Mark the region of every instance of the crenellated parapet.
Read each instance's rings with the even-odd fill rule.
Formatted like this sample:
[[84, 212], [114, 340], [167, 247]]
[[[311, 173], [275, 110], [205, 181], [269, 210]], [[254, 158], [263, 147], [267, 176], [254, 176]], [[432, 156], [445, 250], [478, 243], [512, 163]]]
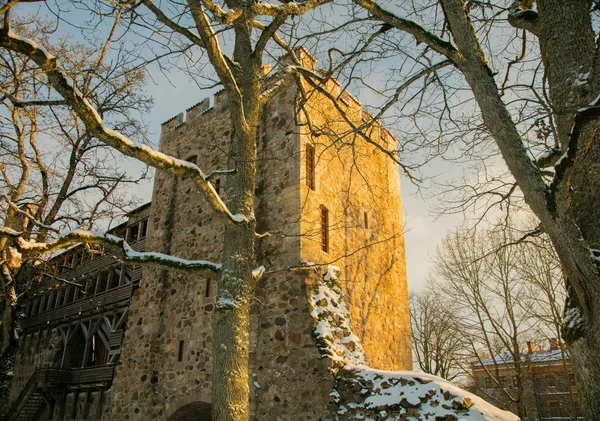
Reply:
[[[369, 122], [369, 131], [376, 130], [378, 139], [383, 140], [385, 144], [394, 145], [395, 139], [389, 130], [382, 127], [379, 121], [372, 121], [373, 117], [363, 106], [358, 99], [345, 89], [336, 78], [329, 76], [324, 83], [324, 87], [336, 98], [341, 109], [360, 127]], [[162, 123], [161, 128], [161, 137], [170, 133], [185, 124], [196, 123], [201, 123], [200, 119], [218, 119], [224, 116], [223, 114], [228, 112], [227, 97], [224, 88], [214, 94], [212, 99], [207, 97], [183, 111]], [[270, 64], [264, 64], [263, 69], [264, 78], [262, 82], [266, 90], [283, 77], [287, 76], [286, 67], [293, 64], [288, 56], [284, 56], [277, 61], [274, 73]], [[303, 67], [322, 76], [326, 76], [326, 70], [317, 68], [317, 59], [313, 56], [303, 47], [299, 47], [295, 52]]]

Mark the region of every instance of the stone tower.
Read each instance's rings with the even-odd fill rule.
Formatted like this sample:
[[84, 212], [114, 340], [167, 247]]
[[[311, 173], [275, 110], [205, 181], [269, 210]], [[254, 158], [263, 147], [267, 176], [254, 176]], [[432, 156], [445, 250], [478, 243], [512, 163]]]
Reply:
[[[370, 365], [384, 369], [410, 369], [412, 365], [398, 167], [374, 145], [350, 131], [350, 125], [325, 97], [313, 92], [300, 112], [295, 84], [291, 83], [264, 106], [258, 146], [256, 213], [258, 231], [271, 233], [257, 242], [257, 265], [265, 265], [267, 272], [254, 288], [251, 312], [250, 355], [251, 418], [255, 420], [317, 420], [327, 414], [333, 380], [328, 370], [329, 359], [321, 359], [313, 335], [314, 322], [308, 311], [307, 290], [323, 270], [321, 265], [334, 264], [341, 269], [341, 282], [350, 308], [352, 329], [362, 339]], [[118, 420], [163, 420], [210, 419], [211, 347], [211, 316], [214, 309], [215, 284], [211, 278], [150, 268], [144, 269], [140, 287], [134, 294], [120, 357], [103, 418]], [[157, 171], [145, 250], [168, 253], [187, 259], [220, 259], [222, 224], [190, 180]], [[160, 150], [197, 164], [207, 173], [233, 168], [226, 158], [231, 131], [225, 96], [217, 92], [211, 108], [208, 98], [162, 124]], [[357, 100], [339, 87], [335, 80], [329, 80], [325, 87], [337, 97], [351, 123], [358, 125], [369, 119]], [[370, 129], [370, 138], [385, 148], [394, 149], [395, 138], [376, 123]], [[216, 173], [211, 180], [221, 196], [228, 195], [226, 173]], [[314, 59], [302, 50], [303, 60], [315, 69]], [[265, 84], [280, 76], [265, 74]]]

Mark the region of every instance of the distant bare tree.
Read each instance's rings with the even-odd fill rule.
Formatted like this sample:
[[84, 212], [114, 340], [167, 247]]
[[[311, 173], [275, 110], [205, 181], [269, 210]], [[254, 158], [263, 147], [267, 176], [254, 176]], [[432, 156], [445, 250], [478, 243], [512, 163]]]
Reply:
[[[81, 227], [89, 229], [108, 224], [114, 218], [124, 214], [123, 206], [136, 201], [126, 185], [138, 183], [146, 177], [146, 171], [131, 175], [119, 169], [121, 160], [91, 135], [73, 111], [64, 106], [64, 101], [43, 99], [47, 88], [44, 75], [30, 59], [3, 49], [0, 55], [0, 107], [2, 118], [0, 122], [0, 219], [3, 229], [21, 233], [24, 240], [41, 243], [55, 239], [58, 233]], [[116, 73], [116, 68], [122, 64], [117, 62], [115, 68], [93, 67], [100, 57], [97, 53], [81, 45], [68, 44], [66, 38], [49, 47], [49, 38], [53, 31], [53, 24], [39, 20], [32, 22], [25, 19], [15, 21], [15, 28], [25, 35], [36, 38], [54, 54], [68, 57], [68, 72], [75, 80], [79, 80], [99, 112], [112, 125], [141, 138], [145, 129], [137, 117], [148, 109], [151, 102], [143, 93], [144, 74], [139, 71]], [[28, 257], [18, 252], [7, 236], [0, 239], [1, 260], [0, 265], [0, 308], [2, 312], [0, 358], [3, 368], [12, 360], [18, 333], [17, 307], [24, 304], [20, 299], [36, 281], [45, 261], [33, 256]], [[7, 387], [8, 378], [3, 380], [3, 387]], [[6, 369], [0, 375], [5, 376], [10, 370]]]
[[529, 285], [525, 283], [516, 269], [518, 250], [514, 247], [507, 246], [507, 230], [500, 230], [480, 232], [455, 231], [447, 236], [438, 250], [435, 259], [435, 265], [437, 276], [434, 281], [435, 289], [444, 293], [452, 303], [461, 323], [465, 348], [470, 349], [471, 361], [475, 360], [481, 363], [484, 358], [497, 356], [501, 351], [506, 352], [514, 363], [514, 376], [517, 380], [516, 389], [507, 389], [501, 385], [499, 374], [499, 364], [503, 363], [494, 359], [491, 366], [482, 366], [505, 393], [507, 398], [516, 405], [518, 415], [522, 418], [526, 415], [523, 397], [523, 382], [526, 371], [521, 359], [521, 345], [540, 323], [528, 313], [533, 301], [527, 293]]
[[425, 372], [439, 376], [451, 381], [464, 374], [465, 349], [460, 320], [457, 318], [453, 303], [440, 299], [439, 294], [427, 290], [422, 292], [410, 294], [409, 298], [411, 325], [411, 336], [413, 344], [413, 351], [419, 368]]

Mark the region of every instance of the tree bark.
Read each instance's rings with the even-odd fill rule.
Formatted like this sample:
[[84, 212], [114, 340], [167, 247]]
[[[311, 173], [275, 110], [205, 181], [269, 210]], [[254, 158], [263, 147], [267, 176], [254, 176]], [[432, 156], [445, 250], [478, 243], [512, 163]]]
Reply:
[[[587, 420], [600, 420], [600, 363], [596, 356], [600, 346], [600, 271], [590, 253], [590, 247], [595, 248], [600, 244], [600, 226], [598, 216], [600, 205], [600, 177], [598, 164], [600, 156], [598, 137], [599, 120], [592, 109], [588, 118], [582, 118], [577, 140], [571, 131], [577, 108], [589, 103], [591, 95], [573, 87], [576, 76], [591, 71], [591, 60], [578, 57], [594, 51], [593, 36], [589, 20], [589, 7], [585, 8], [584, 2], [539, 1], [541, 26], [538, 30], [544, 63], [548, 66], [550, 91], [557, 118], [560, 143], [569, 153], [564, 174], [556, 192], [546, 185], [538, 170], [532, 163], [509, 113], [501, 98], [491, 70], [487, 64], [462, 0], [441, 0], [455, 42], [464, 59], [456, 63], [471, 88], [480, 108], [487, 128], [494, 138], [511, 172], [523, 193], [525, 200], [540, 220], [553, 243], [571, 285], [573, 308], [582, 319], [574, 325], [574, 332], [567, 336], [573, 357], [573, 363], [581, 398], [582, 409]], [[563, 19], [568, 23], [567, 27], [556, 23]], [[598, 85], [590, 80], [589, 87]], [[542, 15], [548, 16], [547, 22]]]
[[[216, 310], [213, 320], [213, 380], [212, 385], [213, 421], [245, 421], [249, 419], [249, 394], [248, 377], [249, 355], [249, 305], [253, 267], [255, 263], [254, 249], [255, 245], [254, 182], [256, 170], [256, 138], [259, 119], [261, 85], [260, 81], [261, 59], [252, 54], [251, 28], [246, 21], [234, 25], [236, 38], [234, 50], [234, 62], [240, 66], [233, 73], [241, 94], [242, 112], [232, 116], [233, 132], [229, 158], [236, 171], [227, 181], [227, 206], [233, 213], [245, 215], [249, 220], [242, 224], [226, 224], [224, 237], [223, 266], [217, 284], [217, 297]], [[228, 91], [231, 112], [240, 106], [238, 92]]]

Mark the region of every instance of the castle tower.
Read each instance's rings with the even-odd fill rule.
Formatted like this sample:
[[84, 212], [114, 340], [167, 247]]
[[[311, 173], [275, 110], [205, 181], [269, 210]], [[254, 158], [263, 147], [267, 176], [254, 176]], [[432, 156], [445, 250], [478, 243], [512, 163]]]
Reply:
[[[327, 412], [333, 380], [328, 370], [328, 360], [321, 359], [313, 337], [313, 320], [309, 313], [307, 291], [328, 263], [341, 267], [341, 279], [351, 311], [353, 331], [362, 339], [370, 365], [384, 369], [411, 369], [410, 337], [398, 167], [375, 147], [359, 135], [350, 132], [348, 123], [322, 95], [313, 94], [305, 104], [306, 113], [298, 113], [296, 88], [292, 82], [263, 107], [258, 147], [256, 206], [257, 230], [271, 234], [257, 241], [257, 266], [264, 265], [268, 271], [254, 287], [251, 311], [250, 354], [251, 419], [259, 420], [317, 420]], [[175, 420], [210, 418], [211, 348], [211, 316], [214, 309], [215, 284], [212, 278], [147, 267], [143, 272], [140, 288], [134, 294], [121, 353], [107, 407], [106, 419]], [[222, 224], [190, 180], [156, 171], [146, 250], [170, 253], [181, 258], [220, 260]], [[162, 125], [160, 149], [164, 152], [197, 164], [207, 173], [232, 169], [226, 156], [231, 132], [225, 96], [217, 92], [212, 108], [206, 99]], [[360, 125], [369, 118], [354, 97], [343, 92], [339, 99], [353, 124]], [[373, 141], [394, 150], [394, 137], [376, 123], [370, 128]], [[228, 195], [226, 172], [217, 172], [211, 180], [221, 196]], [[337, 97], [340, 85], [331, 79], [326, 88]], [[315, 61], [302, 51], [309, 65]]]

